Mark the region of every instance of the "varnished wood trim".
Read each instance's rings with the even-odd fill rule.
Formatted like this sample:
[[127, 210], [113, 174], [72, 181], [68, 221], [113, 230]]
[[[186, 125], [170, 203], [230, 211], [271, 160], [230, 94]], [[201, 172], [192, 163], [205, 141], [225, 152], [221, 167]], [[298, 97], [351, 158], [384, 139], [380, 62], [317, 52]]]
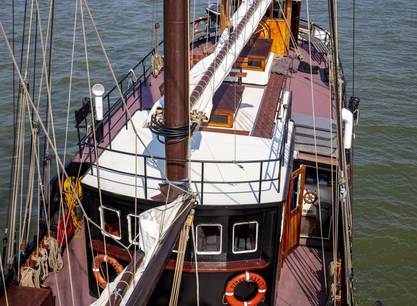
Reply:
[[232, 128], [233, 126], [233, 118], [234, 114], [232, 112], [222, 111], [215, 111], [211, 114], [213, 115], [224, 116], [227, 118], [227, 123], [222, 123], [214, 121], [210, 121], [208, 124], [208, 126], [219, 127]]
[[238, 130], [226, 129], [210, 127], [200, 127], [200, 131], [214, 132], [219, 133], [231, 134], [247, 136], [249, 135], [249, 133], [248, 131]]
[[[211, 272], [236, 272], [248, 270], [258, 270], [267, 268], [271, 263], [263, 259], [249, 259], [251, 260], [246, 260], [223, 262], [198, 262], [198, 272], [206, 273]], [[196, 271], [194, 262], [184, 261], [183, 272], [194, 272]], [[165, 268], [167, 270], [175, 270], [175, 260], [169, 260]]]
[[229, 76], [232, 77], [246, 77], [247, 75], [247, 73], [245, 72], [235, 72], [233, 71], [229, 73]]
[[[117, 246], [107, 243], [106, 246], [107, 255], [116, 259], [124, 261], [129, 262], [131, 261], [131, 257], [128, 251], [118, 246]], [[105, 254], [104, 244], [103, 241], [97, 240], [92, 240], [92, 246], [93, 250], [101, 254]]]
[[[335, 158], [331, 158], [327, 156], [319, 155], [317, 155], [317, 162], [323, 164], [331, 165], [336, 166], [338, 165], [337, 159]], [[314, 154], [303, 152], [299, 152], [297, 158], [297, 160], [302, 160], [314, 162], [316, 161], [316, 157]]]

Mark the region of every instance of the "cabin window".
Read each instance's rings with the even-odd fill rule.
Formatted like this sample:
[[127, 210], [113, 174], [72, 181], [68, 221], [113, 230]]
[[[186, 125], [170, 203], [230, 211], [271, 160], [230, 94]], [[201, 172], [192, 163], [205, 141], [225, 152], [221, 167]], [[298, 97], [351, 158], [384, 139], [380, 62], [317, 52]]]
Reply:
[[210, 117], [209, 126], [215, 126], [228, 127], [232, 127], [233, 118], [231, 120], [232, 114], [229, 115], [225, 114], [220, 114], [212, 113]]
[[103, 206], [100, 206], [99, 209], [100, 215], [101, 229], [103, 234], [107, 236], [111, 237], [117, 240], [121, 240], [121, 228], [120, 211], [115, 209]]
[[129, 243], [136, 245], [140, 244], [139, 243], [140, 221], [139, 223], [139, 219], [140, 220], [138, 215], [129, 214], [127, 217], [128, 225], [128, 235]]
[[235, 254], [257, 252], [258, 236], [258, 222], [254, 221], [250, 222], [246, 222], [236, 223], [233, 226], [233, 253]]
[[197, 236], [196, 238], [197, 250], [197, 254], [207, 255], [212, 254], [221, 254], [222, 250], [222, 225], [218, 224], [201, 224], [196, 227]]
[[262, 61], [258, 60], [248, 60], [248, 65], [249, 67], [262, 68]]

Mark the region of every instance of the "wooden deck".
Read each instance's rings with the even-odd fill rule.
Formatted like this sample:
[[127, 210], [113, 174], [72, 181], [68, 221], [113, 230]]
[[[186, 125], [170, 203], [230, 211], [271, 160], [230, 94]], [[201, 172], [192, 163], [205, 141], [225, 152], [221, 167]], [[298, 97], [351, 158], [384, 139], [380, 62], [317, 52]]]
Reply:
[[271, 138], [273, 134], [273, 130], [276, 114], [276, 112], [279, 101], [280, 94], [285, 80], [285, 75], [273, 74], [270, 75], [270, 79], [266, 88], [262, 102], [259, 110], [254, 128], [251, 135], [252, 136], [267, 138]]
[[[275, 299], [275, 305], [283, 306], [318, 305], [326, 305], [327, 299], [327, 291], [324, 285], [324, 280], [322, 256], [321, 250], [299, 245], [285, 260], [281, 271], [280, 280], [278, 284], [278, 294]], [[326, 262], [327, 266], [329, 263], [330, 253], [325, 252]]]

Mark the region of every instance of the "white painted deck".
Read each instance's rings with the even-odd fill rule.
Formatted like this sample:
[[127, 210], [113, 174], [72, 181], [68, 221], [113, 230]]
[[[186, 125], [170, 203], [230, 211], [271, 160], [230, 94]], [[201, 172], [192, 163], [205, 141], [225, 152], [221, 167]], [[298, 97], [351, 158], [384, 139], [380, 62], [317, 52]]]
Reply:
[[234, 128], [238, 130], [249, 131], [247, 132], [251, 133], [254, 127], [264, 92], [266, 87], [261, 87], [245, 86], [242, 96], [242, 100], [237, 113], [234, 124]]
[[[271, 139], [220, 133], [206, 132], [196, 132], [192, 142], [191, 159], [195, 161], [200, 160], [205, 161], [204, 172], [204, 195], [203, 204], [214, 205], [253, 204], [258, 203], [260, 170], [260, 163], [215, 163], [211, 161], [249, 161], [278, 159], [283, 125], [279, 123], [276, 127], [275, 136]], [[148, 111], [138, 111], [134, 115], [127, 129], [123, 128], [112, 142], [112, 149], [133, 154], [131, 155], [109, 151], [104, 151], [90, 171], [85, 175], [82, 181], [85, 185], [97, 188], [97, 162], [99, 167], [100, 186], [102, 190], [131, 197], [145, 198], [144, 186], [145, 182], [144, 178], [137, 175], [144, 175], [144, 158], [136, 155], [151, 155], [157, 157], [165, 157], [164, 147], [151, 132], [148, 128], [143, 128], [143, 124], [148, 115]], [[148, 199], [160, 193], [159, 184], [164, 182], [165, 172], [165, 161], [161, 160], [148, 158], [146, 162]], [[282, 193], [286, 179], [281, 179], [270, 182], [263, 182], [261, 186], [261, 203], [268, 203], [282, 200]], [[191, 168], [192, 190], [200, 195], [201, 187], [201, 172], [202, 166], [200, 162], [192, 162]], [[279, 161], [263, 163], [262, 179], [277, 178], [279, 174]], [[286, 147], [285, 161], [282, 167], [281, 178], [285, 178], [287, 173], [290, 145], [288, 140]], [[143, 144], [138, 140], [135, 146], [135, 137], [131, 122], [135, 124]], [[290, 122], [288, 139], [291, 140], [293, 126]], [[246, 113], [252, 117], [257, 115], [253, 113]], [[254, 181], [248, 184], [243, 181]]]

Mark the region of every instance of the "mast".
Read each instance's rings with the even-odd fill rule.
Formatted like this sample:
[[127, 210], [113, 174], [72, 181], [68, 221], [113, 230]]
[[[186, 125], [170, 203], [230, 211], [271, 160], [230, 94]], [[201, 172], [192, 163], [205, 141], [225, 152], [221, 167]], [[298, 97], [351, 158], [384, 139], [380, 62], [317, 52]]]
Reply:
[[229, 27], [230, 23], [229, 16], [230, 18], [229, 5], [229, 1], [227, 0], [222, 0], [221, 3], [221, 31], [222, 33], [225, 29], [225, 28]]
[[[164, 53], [165, 81], [164, 90], [165, 94], [164, 111], [165, 124], [168, 129], [175, 129], [189, 127], [189, 41], [189, 9], [187, 0], [164, 0], [164, 34], [165, 38]], [[165, 138], [166, 170], [166, 175], [169, 180], [178, 181], [184, 180], [188, 178], [187, 162], [177, 161], [188, 159], [188, 137], [184, 137], [180, 140], [167, 137]]]

